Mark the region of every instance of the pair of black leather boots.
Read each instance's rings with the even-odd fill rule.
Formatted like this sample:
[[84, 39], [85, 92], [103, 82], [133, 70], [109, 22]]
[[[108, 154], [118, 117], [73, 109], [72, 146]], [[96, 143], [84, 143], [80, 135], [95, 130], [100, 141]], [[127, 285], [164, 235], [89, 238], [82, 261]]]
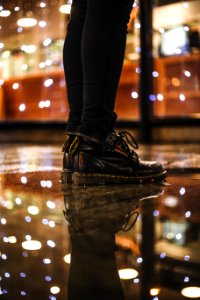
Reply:
[[104, 145], [101, 144], [87, 136], [77, 133], [67, 133], [65, 142], [62, 149], [64, 153], [63, 164], [62, 181], [65, 183], [71, 183], [75, 185], [99, 185], [110, 184], [133, 183], [140, 183], [156, 181], [161, 181], [166, 177], [166, 173], [161, 164], [154, 162], [141, 161], [135, 151], [130, 149], [129, 145], [136, 149], [139, 147], [131, 134], [125, 131], [120, 132], [117, 134], [114, 130], [108, 137]]

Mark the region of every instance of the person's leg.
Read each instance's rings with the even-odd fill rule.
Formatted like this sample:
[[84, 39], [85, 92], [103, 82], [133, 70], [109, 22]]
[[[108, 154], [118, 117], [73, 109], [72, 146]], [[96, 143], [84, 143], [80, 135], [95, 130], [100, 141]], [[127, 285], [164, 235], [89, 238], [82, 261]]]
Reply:
[[113, 0], [88, 0], [88, 4], [82, 39], [82, 53], [83, 75], [83, 96], [84, 100], [82, 117], [79, 132], [89, 136], [101, 142], [104, 142], [106, 138], [113, 129], [115, 118], [115, 114], [113, 113], [116, 94], [123, 63], [126, 40], [127, 25], [129, 18], [133, 2], [133, 0], [123, 0], [119, 1]]
[[83, 100], [83, 77], [81, 55], [81, 48], [82, 34], [85, 20], [87, 4], [87, 0], [74, 0], [72, 6], [70, 18], [67, 28], [67, 33], [64, 45], [63, 52], [63, 59], [65, 76], [67, 87], [68, 98], [69, 106], [69, 113], [67, 131], [75, 131], [78, 125], [80, 125], [82, 112]]
[[137, 148], [137, 144], [129, 133], [120, 132], [119, 134], [113, 133], [115, 116], [114, 111], [115, 97], [123, 63], [126, 38], [126, 31], [133, 0], [120, 0], [120, 2], [113, 0], [87, 0], [87, 7], [82, 36], [82, 49], [81, 47], [83, 74], [82, 73], [83, 85], [83, 98], [81, 120], [81, 124], [76, 131], [73, 140], [66, 140], [63, 149], [64, 153], [63, 168], [63, 181], [68, 182], [68, 173], [71, 173], [70, 180], [75, 184], [91, 184], [108, 183], [139, 182], [157, 180], [162, 180], [166, 173], [160, 164], [155, 162], [142, 162], [134, 151], [128, 147], [130, 143], [132, 147]]

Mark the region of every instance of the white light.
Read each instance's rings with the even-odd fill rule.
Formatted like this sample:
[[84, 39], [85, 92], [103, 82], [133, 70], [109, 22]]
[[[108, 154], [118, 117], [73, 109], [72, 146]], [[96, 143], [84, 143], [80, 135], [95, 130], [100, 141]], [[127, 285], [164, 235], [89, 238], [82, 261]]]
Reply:
[[51, 262], [52, 261], [48, 258], [44, 258], [46, 259], [43, 259], [43, 263], [46, 264], [50, 264]]
[[125, 280], [127, 280], [135, 278], [138, 276], [138, 272], [134, 269], [130, 268], [125, 268], [127, 269], [122, 269], [118, 271], [120, 279]]
[[180, 190], [180, 195], [184, 195], [186, 191], [184, 187], [183, 186]]
[[20, 8], [21, 7], [17, 6], [14, 8], [14, 12], [15, 10], [16, 12], [20, 10]]
[[164, 98], [162, 94], [158, 93], [160, 94], [157, 94], [157, 98], [159, 101], [163, 101]]
[[13, 83], [12, 87], [15, 91], [16, 90], [19, 88], [19, 83]]
[[55, 243], [54, 241], [50, 240], [48, 240], [47, 243], [48, 246], [52, 248], [54, 248], [56, 244]]
[[160, 293], [160, 289], [158, 288], [154, 288], [150, 289], [150, 295], [152, 296], [156, 296]]
[[19, 109], [21, 112], [25, 111], [26, 109], [26, 105], [24, 104], [20, 104]]
[[7, 51], [4, 51], [2, 55], [2, 58], [6, 59], [10, 57], [11, 53], [8, 49]]
[[0, 17], [6, 17], [10, 16], [11, 13], [10, 10], [1, 10], [0, 13]]
[[54, 286], [50, 288], [51, 293], [54, 294], [58, 294], [60, 292], [60, 288], [56, 286]]
[[191, 256], [188, 255], [184, 256], [184, 260], [187, 261], [191, 260], [190, 259], [190, 257]]
[[4, 80], [2, 79], [0, 79], [0, 85], [1, 87], [4, 83]]
[[5, 218], [1, 218], [1, 222], [4, 226], [7, 222]]
[[135, 23], [135, 27], [136, 29], [140, 29], [141, 26], [140, 23]]
[[141, 73], [141, 68], [137, 67], [136, 69], [136, 73], [139, 74]]
[[40, 101], [39, 104], [39, 108], [44, 108], [44, 101]]
[[191, 77], [191, 71], [190, 73], [187, 69], [186, 71], [185, 69], [184, 74], [186, 77]]
[[4, 10], [3, 9], [3, 6], [0, 6], [0, 11]]
[[40, 183], [40, 184], [42, 187], [46, 187], [46, 181], [45, 180], [41, 180]]
[[37, 215], [39, 212], [39, 208], [36, 206], [29, 206], [27, 210], [28, 210], [29, 213], [33, 215]]
[[56, 206], [54, 202], [50, 201], [47, 201], [46, 206], [47, 204], [47, 207], [51, 209], [55, 209]]
[[142, 257], [138, 257], [137, 262], [139, 264], [141, 264], [143, 261]]
[[22, 247], [27, 250], [37, 250], [41, 249], [42, 246], [40, 242], [35, 240], [30, 240], [32, 241], [26, 241], [22, 242]]
[[47, 26], [47, 22], [45, 21], [39, 21], [38, 26], [39, 24], [39, 27], [43, 28]]
[[187, 33], [190, 29], [188, 26], [184, 26], [184, 29]]
[[42, 219], [42, 223], [45, 225], [49, 225], [47, 224], [49, 223], [47, 219]]
[[[51, 180], [47, 180], [46, 185], [49, 189], [50, 188], [52, 187], [52, 181]], [[50, 107], [50, 100], [46, 100], [46, 107]]]
[[1, 69], [4, 65], [3, 62], [0, 62], [0, 67]]
[[51, 276], [45, 276], [45, 281], [50, 282], [52, 280]]
[[54, 226], [55, 228], [55, 222], [53, 221], [49, 221], [49, 227], [53, 228]]
[[187, 287], [183, 289], [182, 288], [181, 294], [186, 297], [189, 298], [199, 298], [200, 296], [200, 287], [190, 286], [192, 287]]
[[7, 199], [5, 207], [8, 209], [11, 209], [9, 210], [13, 209], [13, 202], [12, 202], [8, 200]]
[[17, 238], [14, 236], [9, 236], [8, 238], [8, 242], [12, 244], [16, 243], [17, 242]]
[[21, 50], [28, 54], [31, 54], [35, 52], [37, 48], [35, 45], [22, 45], [21, 48]]
[[153, 77], [157, 78], [159, 75], [160, 74], [156, 71], [153, 71], [152, 74]]
[[188, 210], [185, 214], [186, 219], [187, 218], [191, 217], [191, 212], [189, 211]]
[[28, 65], [27, 64], [23, 64], [21, 67], [22, 70], [25, 71], [28, 69]]
[[155, 217], [159, 216], [160, 212], [158, 210], [154, 210], [153, 213], [154, 218]]
[[53, 83], [53, 79], [48, 79], [44, 81], [44, 86], [47, 87], [51, 86]]
[[172, 196], [167, 196], [163, 201], [165, 206], [172, 207], [176, 207], [178, 204], [178, 199], [176, 197]]
[[71, 10], [71, 5], [69, 4], [64, 4], [66, 5], [62, 5], [59, 9], [60, 12], [64, 14], [70, 14]]
[[140, 47], [136, 47], [135, 49], [136, 53], [140, 53], [141, 52], [141, 48]]
[[47, 66], [51, 66], [53, 62], [52, 61], [51, 59], [47, 59], [45, 62], [46, 67]]
[[71, 262], [71, 254], [68, 254], [64, 256], [64, 261], [68, 264], [72, 263]]
[[131, 97], [134, 99], [137, 99], [138, 97], [138, 93], [134, 91], [131, 93]]
[[33, 18], [22, 18], [17, 21], [17, 25], [20, 27], [32, 27], [36, 25], [37, 24], [37, 20]]
[[182, 52], [180, 48], [176, 48], [175, 51], [176, 54], [181, 54]]
[[143, 261], [143, 260], [140, 256], [137, 260], [137, 263], [142, 263]]
[[159, 28], [159, 32], [162, 33], [166, 32], [165, 31], [165, 29], [163, 28]]
[[46, 7], [46, 3], [42, 2], [40, 2], [39, 5], [41, 8], [45, 8]]
[[[46, 108], [50, 107], [51, 103], [51, 101], [49, 100], [41, 100], [39, 103], [39, 108]], [[42, 187], [46, 187], [47, 186], [46, 181], [42, 181], [42, 185], [43, 183]], [[44, 184], [45, 182], [45, 186]]]
[[185, 95], [184, 94], [180, 94], [179, 97], [180, 101], [185, 101]]
[[43, 45], [46, 47], [50, 45], [52, 41], [50, 38], [48, 38], [43, 41]]
[[4, 43], [2, 42], [0, 42], [0, 49], [3, 49], [4, 47]]
[[44, 69], [46, 65], [45, 62], [41, 62], [40, 61], [39, 66], [40, 69]]
[[184, 8], [188, 8], [189, 7], [189, 3], [187, 2], [185, 2], [182, 4]]
[[27, 177], [23, 176], [21, 178], [21, 182], [24, 184], [28, 183], [27, 182]]
[[191, 279], [187, 276], [184, 277], [184, 282], [189, 282], [190, 280]]
[[25, 218], [24, 218], [26, 222], [30, 223], [31, 221], [31, 217], [29, 216], [25, 216]]
[[172, 240], [174, 238], [174, 234], [172, 232], [168, 232], [170, 233], [167, 233], [167, 238], [168, 240]]
[[176, 239], [179, 240], [183, 239], [182, 238], [182, 234], [181, 233], [177, 233], [176, 235]]
[[29, 235], [26, 235], [25, 238], [28, 242], [29, 241], [33, 238]]
[[4, 261], [5, 260], [7, 259], [7, 255], [6, 254], [2, 254], [1, 257]]
[[[45, 102], [45, 106], [46, 108], [50, 107], [51, 103], [51, 101], [50, 100], [46, 100]], [[53, 185], [52, 184], [51, 185], [48, 181], [47, 183], [47, 187], [49, 188]]]
[[166, 253], [162, 252], [161, 254], [160, 252], [160, 258], [162, 259], [166, 257]]
[[20, 33], [24, 30], [22, 29], [24, 28], [20, 27], [18, 29], [17, 27], [17, 32]]

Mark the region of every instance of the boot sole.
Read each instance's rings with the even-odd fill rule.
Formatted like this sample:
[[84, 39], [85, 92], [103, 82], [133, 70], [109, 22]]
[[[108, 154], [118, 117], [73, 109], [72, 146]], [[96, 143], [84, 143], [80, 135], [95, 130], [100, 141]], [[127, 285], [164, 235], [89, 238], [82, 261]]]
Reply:
[[[91, 185], [100, 185], [113, 184], [134, 183], [141, 183], [158, 181], [162, 181], [166, 178], [166, 174], [167, 172], [165, 170], [159, 173], [143, 176], [131, 176], [115, 175], [109, 174], [91, 173], [84, 173], [74, 172], [72, 175], [71, 179], [71, 183], [76, 186]], [[69, 183], [69, 178], [68, 181]]]

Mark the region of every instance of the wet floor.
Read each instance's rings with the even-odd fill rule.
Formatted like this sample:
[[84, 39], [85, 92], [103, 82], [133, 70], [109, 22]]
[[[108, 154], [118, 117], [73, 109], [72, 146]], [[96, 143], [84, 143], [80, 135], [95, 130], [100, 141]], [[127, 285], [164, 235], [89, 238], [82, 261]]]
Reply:
[[198, 145], [178, 146], [163, 146], [143, 147], [140, 153], [145, 159], [156, 159], [163, 163], [169, 171], [167, 181], [161, 184], [156, 183], [89, 187], [79, 187], [65, 186], [60, 183], [60, 175], [62, 156], [59, 146], [27, 146], [5, 145], [0, 147], [0, 299], [13, 300], [23, 299], [56, 300], [80, 300], [84, 299], [119, 300], [123, 299], [160, 300], [200, 298], [200, 161], [200, 154]]

